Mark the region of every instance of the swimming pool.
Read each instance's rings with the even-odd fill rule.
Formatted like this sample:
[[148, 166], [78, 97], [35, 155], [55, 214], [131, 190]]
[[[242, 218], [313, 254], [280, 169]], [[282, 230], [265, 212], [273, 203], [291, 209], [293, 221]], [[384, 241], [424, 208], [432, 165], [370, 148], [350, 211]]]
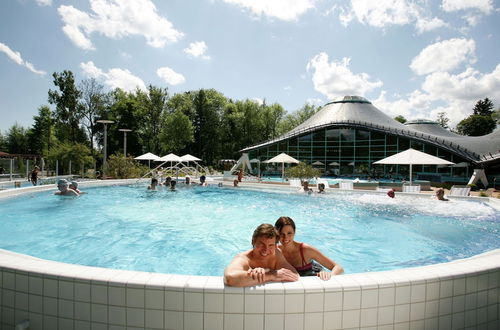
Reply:
[[53, 196], [52, 192], [34, 193], [21, 197], [0, 200], [2, 212], [0, 239], [0, 248], [41, 258], [69, 263], [110, 268], [164, 273], [219, 276], [235, 254], [250, 248], [251, 235], [256, 226], [263, 222], [274, 223], [279, 216], [288, 215], [297, 222], [297, 240], [312, 244], [343, 266], [348, 273], [386, 270], [439, 263], [468, 257], [500, 247], [500, 213], [489, 205], [475, 201], [453, 200], [445, 203], [434, 200], [399, 195], [396, 199], [389, 199], [384, 194], [352, 193], [317, 195], [212, 187], [181, 187], [175, 192], [167, 190], [147, 191], [144, 184], [91, 188], [85, 189], [88, 193], [76, 198]]

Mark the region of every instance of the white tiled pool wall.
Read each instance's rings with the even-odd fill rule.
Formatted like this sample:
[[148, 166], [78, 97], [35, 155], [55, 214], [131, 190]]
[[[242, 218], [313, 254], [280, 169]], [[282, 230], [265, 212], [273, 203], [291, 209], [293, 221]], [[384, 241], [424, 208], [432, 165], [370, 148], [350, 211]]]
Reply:
[[65, 264], [0, 250], [1, 310], [1, 329], [14, 329], [15, 325], [26, 319], [30, 320], [31, 329], [232, 329], [434, 329], [499, 329], [500, 249], [485, 254], [444, 264], [383, 272], [366, 273], [338, 276], [329, 281], [322, 281], [315, 277], [305, 278], [293, 283], [274, 283], [248, 288], [224, 287], [221, 277], [187, 276], [116, 270]]
[[326, 282], [312, 276], [293, 283], [269, 283], [263, 286], [244, 288], [224, 287], [221, 277], [188, 276], [126, 271], [66, 264], [44, 260], [0, 249], [0, 329], [14, 329], [15, 325], [28, 318], [31, 329], [209, 329], [422, 329], [500, 329], [500, 249], [473, 257], [436, 265], [390, 271], [337, 276]]

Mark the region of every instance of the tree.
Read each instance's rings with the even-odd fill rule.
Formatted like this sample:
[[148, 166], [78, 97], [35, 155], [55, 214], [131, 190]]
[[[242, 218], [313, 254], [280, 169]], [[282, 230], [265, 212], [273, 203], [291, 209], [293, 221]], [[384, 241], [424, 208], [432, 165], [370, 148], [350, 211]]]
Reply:
[[450, 128], [449, 127], [448, 122], [449, 124], [449, 120], [446, 116], [446, 112], [440, 112], [437, 114], [437, 118], [436, 120], [439, 124], [441, 126], [446, 129]]
[[8, 149], [7, 144], [7, 140], [6, 136], [4, 136], [1, 132], [0, 130], [0, 151], [2, 151], [6, 152]]
[[90, 79], [82, 80], [80, 84], [81, 96], [81, 115], [83, 120], [82, 123], [86, 129], [89, 137], [89, 146], [93, 156], [94, 154], [94, 137], [96, 130], [96, 121], [104, 111], [106, 106], [106, 94], [103, 92], [104, 86], [100, 84], [93, 78]]
[[165, 113], [163, 121], [165, 123], [161, 132], [161, 141], [164, 148], [163, 150], [165, 153], [169, 151], [178, 152], [183, 150], [189, 144], [194, 141], [193, 128], [192, 124], [188, 116], [184, 114], [181, 110], [178, 110], [172, 114]]
[[485, 135], [491, 133], [495, 129], [496, 125], [495, 120], [490, 117], [492, 116], [472, 115], [459, 122], [456, 128], [459, 134], [471, 136], [480, 136]]
[[38, 115], [33, 117], [34, 121], [32, 128], [28, 132], [28, 136], [29, 144], [32, 153], [43, 155], [47, 155], [50, 149], [52, 140], [53, 142], [56, 137], [52, 136], [53, 132], [52, 128], [54, 119], [53, 114], [51, 110], [48, 106], [41, 106], [38, 110]]
[[11, 127], [7, 133], [6, 140], [7, 147], [8, 153], [15, 154], [26, 154], [30, 153], [28, 141], [27, 130], [23, 127], [16, 123]]
[[393, 119], [403, 124], [407, 122], [407, 120], [404, 116], [400, 115], [397, 116]]
[[69, 168], [69, 161], [73, 162], [72, 163], [72, 169], [75, 169], [83, 164], [84, 166], [88, 166], [93, 164], [93, 159], [91, 156], [91, 152], [87, 145], [81, 143], [61, 142], [57, 142], [52, 145], [48, 155], [48, 159], [54, 163], [57, 159], [59, 162], [59, 173], [65, 173]]
[[473, 115], [490, 116], [493, 114], [493, 110], [494, 106], [492, 102], [492, 101], [487, 98], [483, 99], [485, 100], [479, 100], [475, 105], [473, 109]]
[[319, 106], [315, 106], [307, 103], [296, 111], [292, 113], [285, 116], [280, 122], [278, 126], [277, 135], [281, 135], [286, 133], [293, 129], [304, 122], [312, 116], [317, 112], [318, 112], [321, 107]]
[[500, 124], [500, 108], [496, 109], [491, 115], [492, 119], [494, 119], [497, 124]]
[[296, 166], [294, 166], [289, 168], [285, 171], [285, 175], [288, 177], [293, 178], [298, 178], [302, 180], [306, 180], [312, 178], [321, 176], [321, 171], [318, 169], [306, 164], [302, 162], [301, 162]]
[[138, 106], [139, 104], [139, 117], [144, 120], [140, 121], [142, 136], [143, 134], [143, 142], [148, 151], [154, 153], [158, 153], [161, 151], [160, 142], [161, 119], [164, 111], [167, 107], [168, 98], [169, 98], [167, 89], [155, 87], [149, 84], [147, 93], [139, 90], [136, 91]]
[[[54, 84], [60, 90], [49, 90], [48, 95], [48, 103], [56, 105], [56, 118], [58, 122], [63, 124], [57, 132], [59, 139], [63, 141], [68, 140], [74, 143], [78, 142], [82, 142], [86, 140], [85, 136], [83, 136], [83, 141], [81, 132], [79, 132], [79, 123], [82, 116], [82, 107], [79, 101], [82, 93], [77, 89], [72, 71], [65, 70], [61, 73], [53, 72]], [[69, 137], [67, 130], [69, 130]]]

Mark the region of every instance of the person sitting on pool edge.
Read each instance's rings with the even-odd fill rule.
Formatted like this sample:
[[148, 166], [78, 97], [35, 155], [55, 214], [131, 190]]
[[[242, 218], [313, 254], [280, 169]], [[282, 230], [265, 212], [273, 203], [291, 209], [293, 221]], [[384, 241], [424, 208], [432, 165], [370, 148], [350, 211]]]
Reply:
[[156, 178], [152, 178], [151, 180], [151, 184], [147, 187], [148, 190], [152, 190], [155, 191], [158, 184], [158, 180]]
[[76, 181], [71, 181], [69, 184], [69, 188], [75, 191], [79, 194], [85, 194], [85, 192], [80, 191], [78, 188], [78, 182]]
[[[317, 276], [324, 280], [329, 280], [332, 275], [338, 275], [344, 272], [343, 268], [314, 247], [305, 243], [294, 241], [296, 227], [294, 222], [290, 217], [282, 216], [275, 222], [275, 227], [279, 234], [280, 244], [278, 247], [281, 251], [287, 260], [296, 270], [301, 276]], [[323, 267], [326, 268], [332, 272], [323, 271]]]
[[299, 280], [299, 275], [292, 265], [290, 265], [281, 252], [277, 249], [278, 235], [273, 225], [269, 224], [261, 224], [254, 231], [252, 237], [252, 244], [253, 248], [249, 250], [236, 255], [224, 271], [224, 283], [229, 286], [241, 287], [258, 285], [273, 281], [278, 282], [291, 282]]
[[68, 181], [64, 179], [60, 179], [57, 183], [58, 191], [54, 193], [55, 195], [68, 196], [79, 196], [79, 194], [75, 191], [74, 190], [69, 188], [69, 186]]

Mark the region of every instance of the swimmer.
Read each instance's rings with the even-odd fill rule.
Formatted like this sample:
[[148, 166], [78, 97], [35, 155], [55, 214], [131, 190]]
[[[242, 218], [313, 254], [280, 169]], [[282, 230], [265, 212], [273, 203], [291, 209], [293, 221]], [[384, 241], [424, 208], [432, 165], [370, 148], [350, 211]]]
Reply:
[[71, 181], [69, 184], [69, 188], [74, 190], [75, 191], [80, 194], [85, 194], [85, 192], [80, 191], [78, 188], [78, 182], [76, 181]]
[[203, 175], [201, 177], [200, 175], [199, 181], [200, 181], [199, 185], [202, 186], [208, 186], [208, 183], [206, 181], [206, 177], [207, 176]]
[[395, 191], [396, 190], [392, 189], [388, 191], [387, 192], [387, 196], [389, 196], [391, 198], [395, 198]]
[[156, 188], [158, 184], [158, 180], [156, 178], [152, 178], [151, 180], [151, 184], [146, 188], [149, 190], [153, 190], [153, 191], [157, 190]]
[[67, 180], [63, 179], [59, 179], [57, 183], [58, 191], [54, 193], [55, 195], [68, 196], [79, 196], [78, 192], [74, 191], [74, 190], [69, 188], [69, 184]]
[[444, 197], [445, 192], [443, 188], [440, 188], [435, 191], [435, 198], [438, 200], [443, 201], [447, 201], [449, 200]]
[[323, 183], [319, 183], [318, 186], [318, 193], [325, 193], [325, 184]]

